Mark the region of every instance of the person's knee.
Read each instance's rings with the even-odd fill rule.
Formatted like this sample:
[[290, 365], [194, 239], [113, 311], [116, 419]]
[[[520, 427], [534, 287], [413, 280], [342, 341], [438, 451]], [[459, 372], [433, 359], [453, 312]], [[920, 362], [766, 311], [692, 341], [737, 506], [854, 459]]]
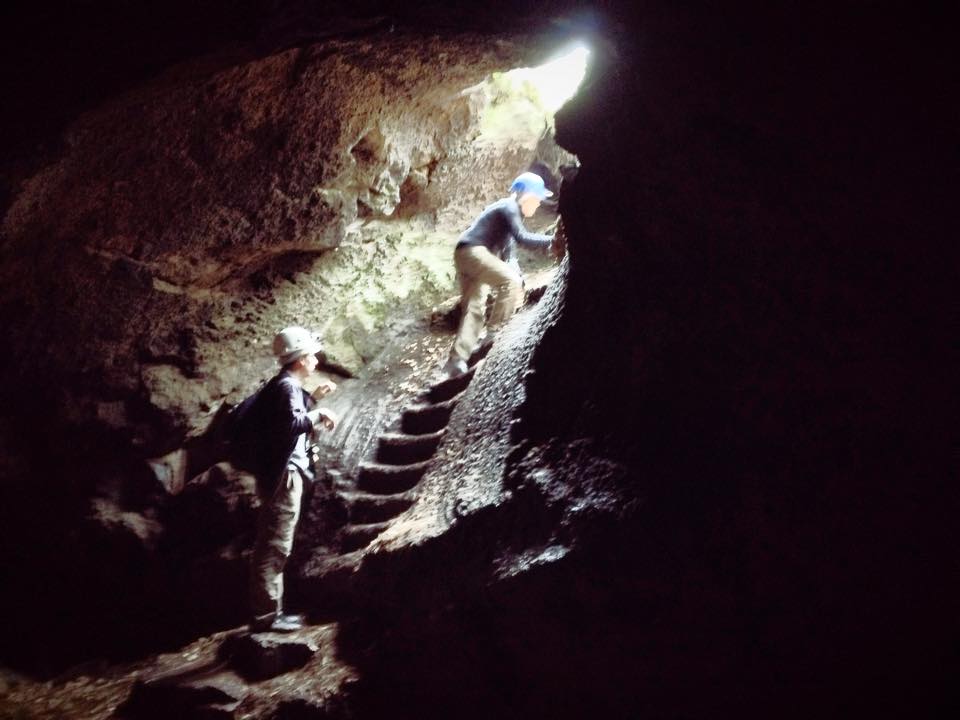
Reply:
[[498, 286], [498, 292], [513, 295], [519, 293], [521, 290], [522, 286], [520, 278], [516, 277], [508, 277], [502, 279], [501, 283]]
[[498, 290], [498, 301], [512, 305], [518, 305], [522, 296], [522, 287], [519, 281], [510, 281], [502, 284]]

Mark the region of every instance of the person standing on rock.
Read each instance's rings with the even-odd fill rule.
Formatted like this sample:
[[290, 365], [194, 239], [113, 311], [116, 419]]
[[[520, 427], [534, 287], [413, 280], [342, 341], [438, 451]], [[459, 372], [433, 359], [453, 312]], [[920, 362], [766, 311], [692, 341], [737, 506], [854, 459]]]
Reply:
[[[307, 435], [320, 426], [332, 431], [336, 423], [335, 415], [327, 409], [313, 407], [313, 397], [303, 389], [303, 383], [316, 369], [320, 345], [311, 333], [302, 327], [291, 326], [277, 334], [273, 343], [273, 352], [282, 368], [260, 391], [250, 411], [253, 431], [250, 444], [255, 446], [251, 470], [256, 478], [262, 505], [259, 515], [251, 565], [251, 630], [285, 632], [296, 630], [303, 626], [303, 617], [283, 613], [283, 572], [292, 548], [305, 483], [315, 480], [307, 452]], [[322, 397], [335, 389], [335, 383], [326, 380], [313, 394]]]
[[529, 232], [523, 226], [522, 217], [532, 217], [543, 200], [552, 195], [539, 175], [527, 171], [516, 178], [510, 188], [511, 195], [488, 206], [459, 238], [454, 254], [454, 262], [461, 291], [461, 317], [457, 335], [444, 370], [450, 376], [466, 373], [468, 359], [476, 348], [485, 324], [486, 301], [491, 286], [496, 293], [487, 334], [488, 339], [514, 314], [522, 299], [522, 280], [516, 258], [516, 244], [547, 251], [551, 247], [552, 237]]

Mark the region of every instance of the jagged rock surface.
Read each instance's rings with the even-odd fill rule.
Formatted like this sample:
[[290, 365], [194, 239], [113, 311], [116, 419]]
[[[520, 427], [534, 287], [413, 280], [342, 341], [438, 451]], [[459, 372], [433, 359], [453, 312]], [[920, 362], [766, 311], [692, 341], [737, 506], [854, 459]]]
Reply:
[[[350, 709], [361, 717], [678, 717], [903, 717], [932, 714], [951, 700], [956, 612], [954, 519], [956, 498], [942, 459], [955, 423], [943, 418], [947, 329], [936, 309], [949, 306], [943, 275], [924, 260], [948, 257], [941, 247], [917, 247], [940, 234], [929, 210], [950, 186], [929, 175], [943, 153], [916, 88], [929, 89], [947, 54], [937, 41], [902, 53], [901, 38], [944, 40], [927, 28], [904, 27], [901, 13], [855, 5], [802, 12], [757, 2], [747, 11], [652, 2], [614, 4], [610, 33], [582, 93], [558, 117], [559, 139], [584, 162], [562, 201], [571, 249], [562, 282], [498, 346], [453, 413], [420, 502], [386, 530], [371, 550], [333, 559], [325, 582], [351, 588], [356, 615], [336, 643], [361, 678]], [[906, 68], [924, 71], [909, 90], [897, 87]], [[309, 697], [286, 704], [292, 713], [311, 713]]]
[[[176, 501], [166, 496], [182, 489], [151, 480], [141, 461], [193, 441], [227, 401], [237, 402], [276, 369], [268, 347], [274, 331], [293, 322], [309, 326], [326, 336], [326, 361], [356, 374], [403, 333], [406, 325], [455, 293], [449, 245], [465, 218], [502, 193], [513, 175], [536, 155], [537, 136], [501, 143], [482, 137], [482, 113], [491, 100], [483, 78], [532, 56], [517, 39], [491, 43], [483, 36], [406, 35], [377, 29], [354, 38], [331, 37], [266, 54], [235, 50], [182, 64], [76, 118], [43, 166], [15, 187], [1, 224], [0, 312], [10, 345], [35, 350], [3, 354], [3, 403], [13, 411], [4, 421], [4, 524], [11, 542], [29, 542], [67, 588], [96, 586], [79, 594], [92, 609], [112, 606], [103, 599], [127, 588], [112, 614], [136, 616], [144, 602], [175, 614], [177, 592], [196, 593], [197, 620], [218, 609], [206, 588], [229, 587], [239, 604], [252, 512], [251, 494], [231, 479], [216, 492], [203, 480]], [[89, 567], [81, 554], [90, 548], [117, 558], [136, 558], [136, 578]], [[19, 504], [48, 508], [48, 537], [14, 508]], [[210, 511], [209, 521], [187, 528], [183, 519]], [[45, 590], [39, 578], [14, 606]], [[156, 554], [157, 549], [183, 561], [179, 570]], [[321, 516], [340, 511], [316, 496]], [[59, 633], [84, 626], [64, 616]], [[30, 469], [43, 457], [43, 481]], [[36, 376], [54, 381], [22, 382]]]
[[[501, 192], [511, 174], [533, 156], [532, 149], [504, 159], [501, 146], [478, 151], [472, 145], [487, 98], [477, 84], [491, 71], [519, 61], [516, 47], [463, 37], [453, 46], [438, 38], [380, 36], [370, 40], [331, 41], [260, 58], [216, 58], [167, 72], [152, 83], [81, 117], [69, 129], [63, 156], [26, 181], [3, 219], [2, 301], [12, 342], [24, 348], [44, 344], [43, 369], [63, 378], [70, 414], [78, 421], [98, 422], [150, 445], [158, 440], [143, 423], [153, 411], [172, 424], [194, 429], [227, 393], [251, 388], [269, 367], [269, 340], [278, 327], [296, 321], [325, 331], [333, 358], [354, 368], [378, 348], [373, 338], [404, 310], [427, 307], [453, 292], [447, 242], [403, 222], [383, 223], [392, 216], [436, 218], [438, 213], [472, 213]], [[24, 358], [7, 358], [10, 372], [24, 372]]]

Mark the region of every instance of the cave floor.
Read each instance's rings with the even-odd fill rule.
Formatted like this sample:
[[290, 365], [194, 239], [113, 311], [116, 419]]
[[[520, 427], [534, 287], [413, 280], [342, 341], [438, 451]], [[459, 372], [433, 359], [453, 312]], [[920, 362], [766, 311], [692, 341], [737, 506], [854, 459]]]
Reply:
[[[0, 672], [0, 717], [36, 720], [103, 720], [114, 717], [118, 707], [126, 701], [138, 680], [176, 671], [180, 668], [209, 668], [215, 671], [221, 664], [217, 657], [218, 650], [227, 637], [239, 633], [237, 628], [200, 638], [175, 652], [157, 655], [141, 661], [122, 664], [90, 663], [74, 668], [51, 680], [40, 682]], [[238, 720], [263, 717], [276, 710], [280, 703], [319, 707], [324, 700], [340, 693], [343, 687], [357, 678], [354, 669], [338, 660], [336, 649], [337, 623], [309, 626], [298, 632], [285, 636], [288, 640], [305, 643], [317, 650], [312, 658], [298, 670], [257, 682], [246, 682], [232, 671], [220, 672], [244, 696], [232, 716]]]

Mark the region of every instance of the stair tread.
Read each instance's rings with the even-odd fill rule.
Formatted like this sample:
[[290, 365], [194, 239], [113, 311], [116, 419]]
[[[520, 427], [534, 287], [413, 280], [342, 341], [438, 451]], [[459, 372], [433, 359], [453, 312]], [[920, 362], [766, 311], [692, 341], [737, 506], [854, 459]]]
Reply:
[[411, 472], [426, 469], [432, 459], [428, 459], [422, 461], [400, 465], [396, 464], [381, 463], [374, 461], [363, 460], [358, 464], [358, 468], [361, 472], [366, 471], [375, 471], [384, 474], [401, 474], [405, 472]]
[[416, 501], [416, 494], [410, 490], [399, 492], [383, 494], [359, 490], [354, 492], [346, 493], [340, 493], [339, 497], [346, 503], [350, 524], [360, 525], [386, 521], [398, 516], [411, 507]]
[[384, 494], [372, 493], [361, 490], [351, 490], [349, 491], [342, 491], [338, 493], [341, 498], [350, 501], [366, 500], [379, 502], [400, 501], [411, 500], [415, 498], [411, 491], [407, 491], [390, 494]]
[[391, 521], [387, 519], [387, 521], [372, 523], [348, 524], [343, 527], [343, 532], [346, 534], [363, 534], [365, 533], [381, 531], [389, 526]]
[[401, 432], [385, 432], [380, 435], [380, 441], [389, 444], [414, 444], [421, 443], [426, 444], [434, 440], [441, 438], [445, 433], [447, 429], [443, 429], [433, 432], [417, 435]]
[[341, 549], [348, 553], [359, 549], [368, 545], [390, 525], [390, 520], [375, 523], [349, 524], [341, 528], [340, 539]]
[[[444, 379], [436, 383], [429, 387], [425, 394], [429, 398], [444, 395], [451, 387], [455, 388], [461, 385], [465, 387], [471, 382], [476, 372], [477, 364], [469, 367], [465, 373]], [[462, 392], [462, 389], [456, 393]]]
[[434, 411], [439, 411], [453, 408], [457, 403], [463, 392], [461, 392], [447, 400], [436, 402], [425, 401], [412, 403], [405, 408], [404, 412], [420, 413]]

